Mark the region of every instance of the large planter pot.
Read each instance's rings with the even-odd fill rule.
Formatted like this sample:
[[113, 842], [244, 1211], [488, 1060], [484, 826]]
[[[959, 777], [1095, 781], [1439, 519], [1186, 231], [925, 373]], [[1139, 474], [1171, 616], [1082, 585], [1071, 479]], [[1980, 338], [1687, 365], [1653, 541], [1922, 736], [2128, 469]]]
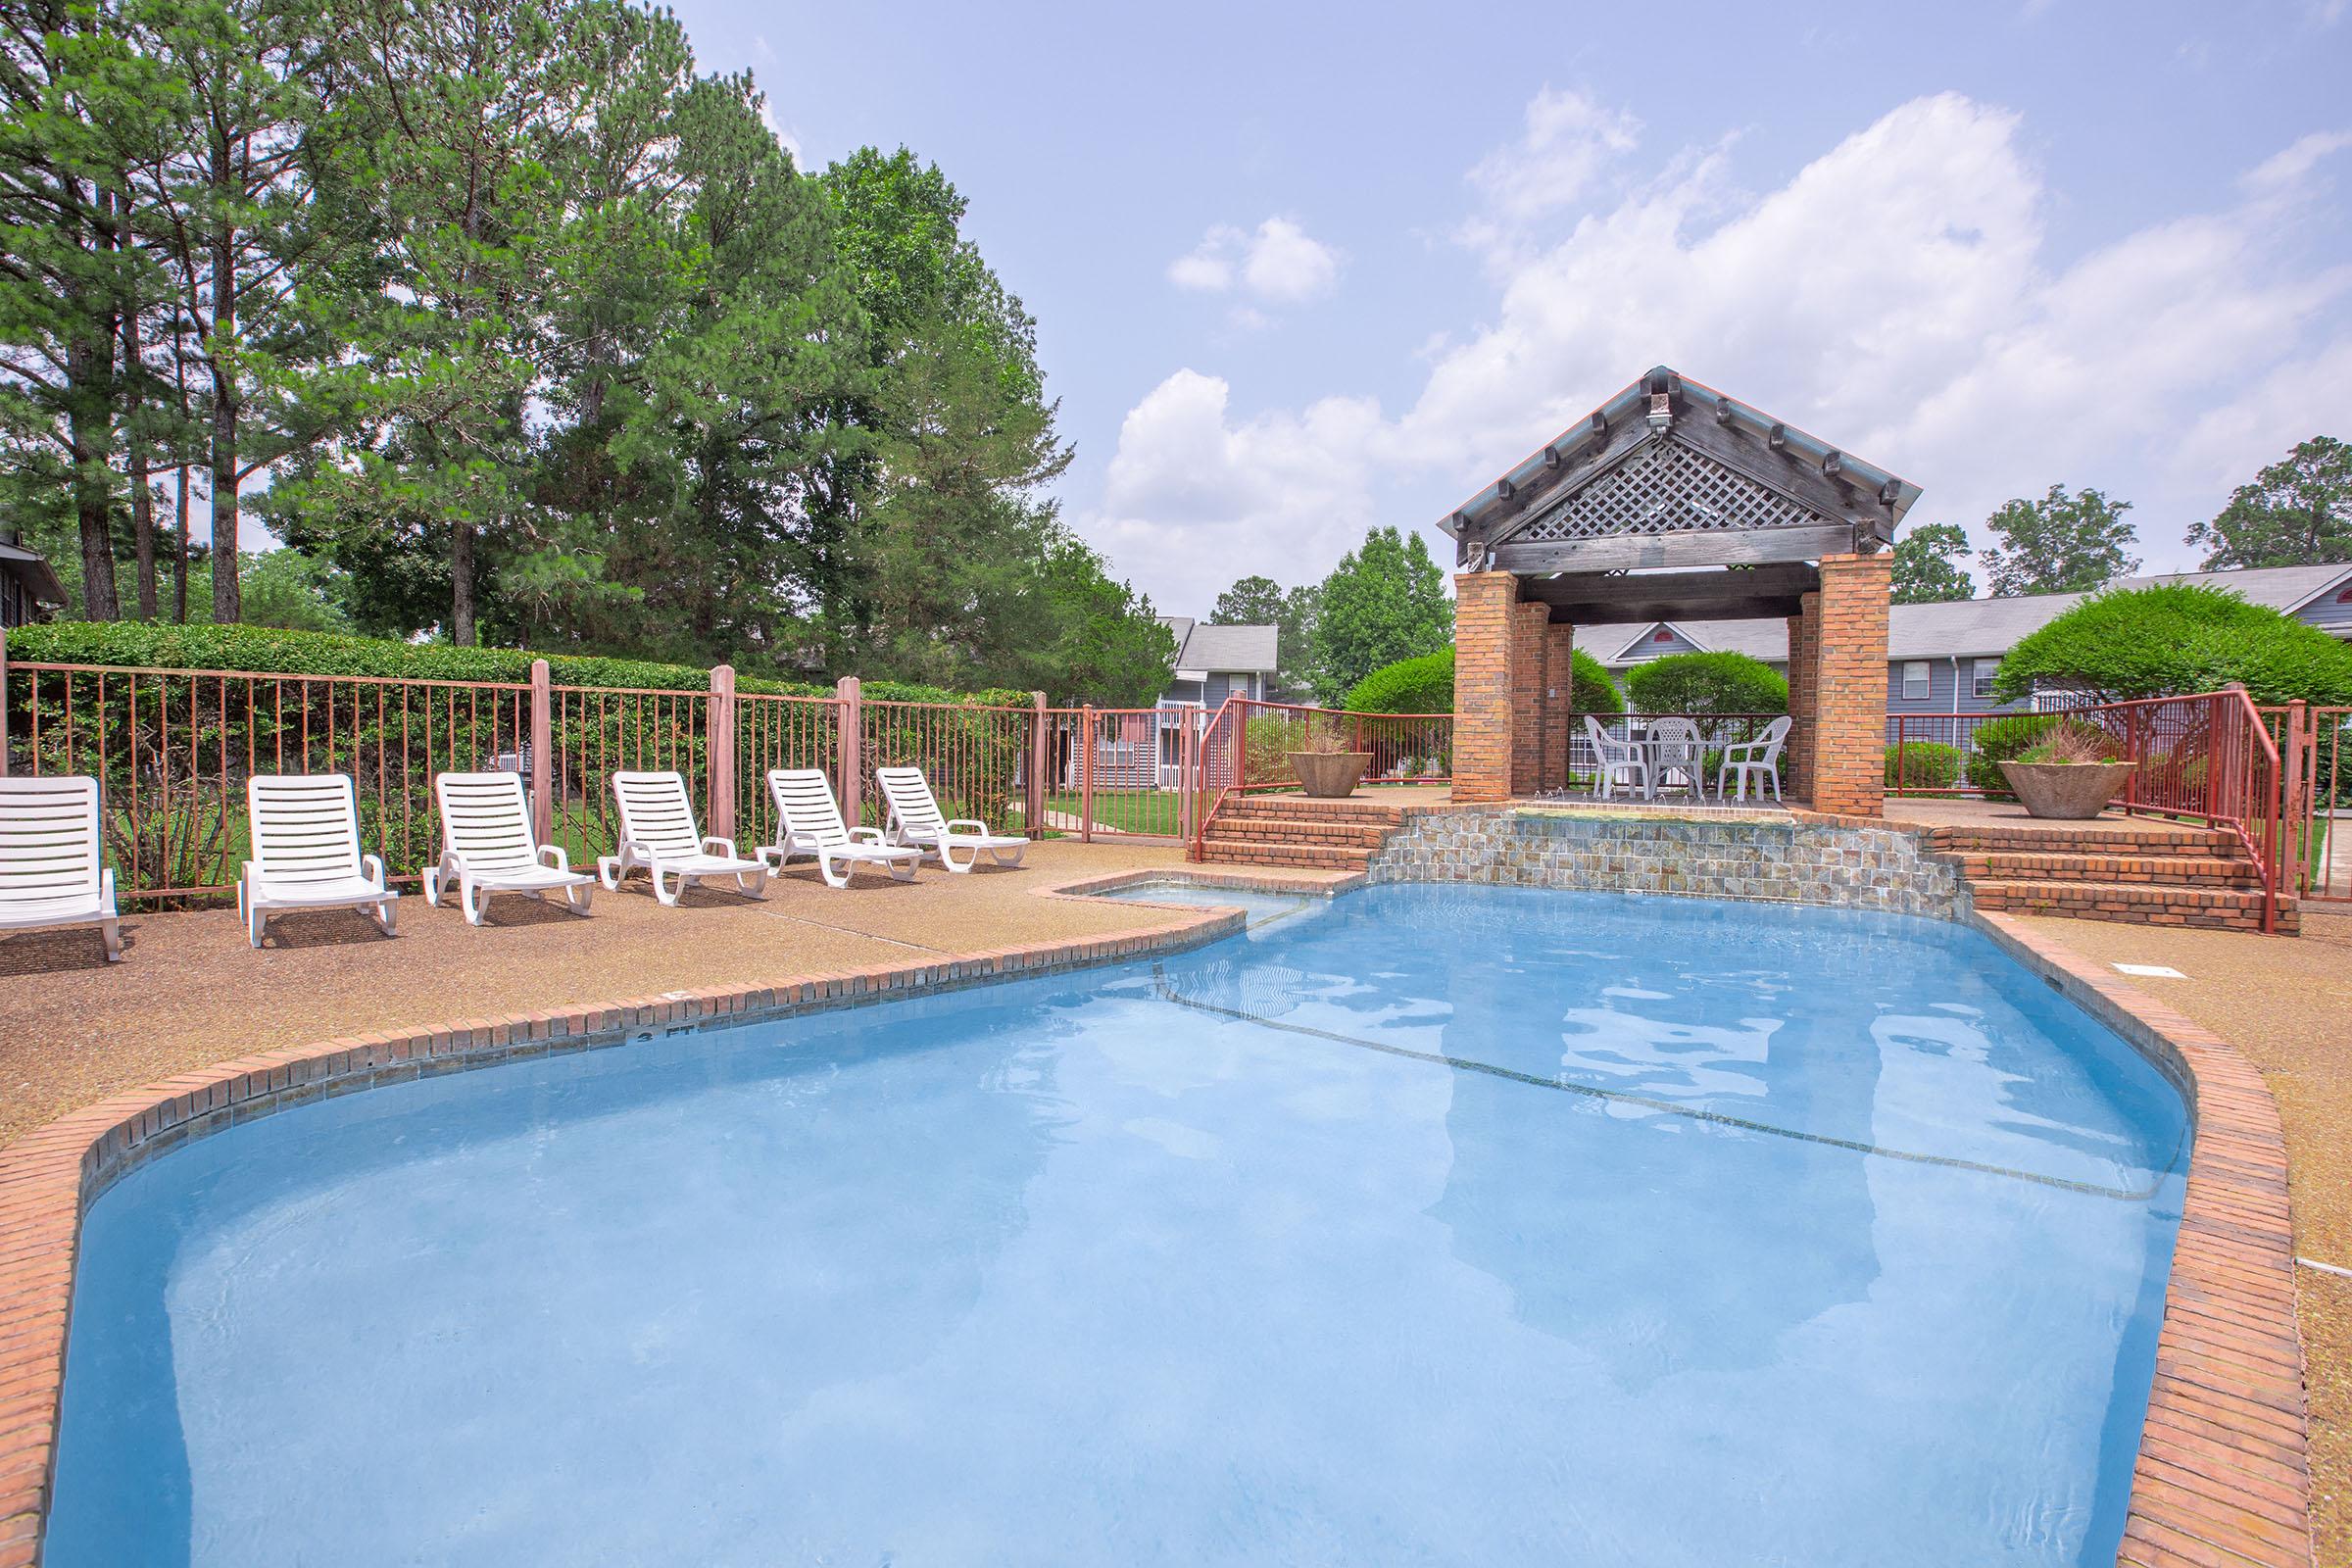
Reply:
[[2073, 820], [2095, 817], [2123, 788], [2137, 764], [2126, 761], [2097, 763], [2033, 763], [2001, 761], [2000, 770], [2032, 817]]
[[1295, 774], [1307, 796], [1317, 798], [1346, 798], [1357, 786], [1372, 759], [1369, 753], [1294, 753], [1286, 754]]

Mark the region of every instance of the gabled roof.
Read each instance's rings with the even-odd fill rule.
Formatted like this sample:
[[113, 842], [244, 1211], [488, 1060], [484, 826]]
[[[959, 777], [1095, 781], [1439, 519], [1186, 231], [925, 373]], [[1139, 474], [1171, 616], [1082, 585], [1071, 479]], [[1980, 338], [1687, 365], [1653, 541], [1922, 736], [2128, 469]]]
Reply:
[[1785, 619], [1759, 618], [1752, 619], [1649, 621], [1576, 626], [1574, 642], [1611, 668], [1623, 668], [1645, 661], [1638, 656], [1657, 629], [1670, 629], [1698, 652], [1735, 652], [1771, 662], [1784, 662], [1788, 656]]
[[1189, 616], [1161, 616], [1161, 620], [1177, 638], [1179, 647], [1177, 665], [1178, 669], [1234, 673], [1238, 672], [1274, 673], [1279, 667], [1278, 644], [1279, 628], [1272, 625], [1216, 625], [1198, 622]]
[[1872, 549], [1891, 540], [1897, 523], [1921, 492], [1918, 486], [1661, 365], [1634, 382], [1442, 519], [1462, 564], [1530, 572], [1807, 559], [1836, 550]]
[[46, 560], [38, 553], [17, 544], [0, 542], [0, 569], [7, 569], [24, 580], [32, 598], [40, 604], [53, 607], [65, 605], [67, 598], [65, 589]]

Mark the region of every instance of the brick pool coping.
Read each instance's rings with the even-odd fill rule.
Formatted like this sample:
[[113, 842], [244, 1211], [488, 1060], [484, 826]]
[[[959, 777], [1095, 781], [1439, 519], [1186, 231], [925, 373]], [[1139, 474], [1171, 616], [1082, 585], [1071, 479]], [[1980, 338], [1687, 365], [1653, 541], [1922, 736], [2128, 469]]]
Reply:
[[[0, 1152], [0, 1568], [37, 1565], [50, 1494], [80, 1215], [121, 1175], [185, 1142], [317, 1099], [514, 1060], [614, 1046], [647, 1036], [794, 1016], [1098, 965], [1200, 946], [1243, 929], [1240, 909], [1136, 903], [1179, 918], [1144, 929], [788, 978], [766, 986], [713, 988], [353, 1036], [257, 1054], [148, 1085], [61, 1117]], [[2119, 1563], [2150, 1568], [2244, 1564], [2303, 1568], [2311, 1563], [2304, 1398], [2282, 1135], [2275, 1102], [2252, 1064], [2220, 1038], [2006, 915], [1979, 911], [1970, 918], [1997, 944], [2145, 1054], [2181, 1091], [2195, 1125], [2191, 1162]], [[1365, 877], [1172, 865], [1079, 877], [1033, 890], [1033, 897], [1082, 898], [1170, 879], [1243, 891], [1335, 894], [1363, 885]]]

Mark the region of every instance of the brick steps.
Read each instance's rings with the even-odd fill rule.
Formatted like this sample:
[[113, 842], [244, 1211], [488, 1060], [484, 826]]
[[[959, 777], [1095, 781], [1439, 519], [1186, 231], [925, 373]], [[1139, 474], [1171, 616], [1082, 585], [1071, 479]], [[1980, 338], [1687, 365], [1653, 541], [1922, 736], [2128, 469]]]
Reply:
[[1225, 838], [1212, 835], [1202, 841], [1203, 861], [1236, 865], [1283, 866], [1332, 870], [1354, 871], [1365, 869], [1374, 851], [1360, 847]]
[[1931, 830], [1932, 845], [1937, 852], [1965, 856], [2002, 854], [2044, 855], [2048, 854], [2110, 855], [2132, 857], [2243, 858], [2242, 848], [2232, 834], [2213, 829], [2156, 824], [2095, 831], [2053, 824], [2045, 826], [1939, 826]]
[[[2065, 880], [1971, 880], [1978, 908], [2031, 916], [2047, 916], [2246, 931], [2261, 930], [2263, 900], [2260, 890]], [[2277, 925], [2281, 933], [2292, 934], [2299, 928], [2294, 905], [2283, 901]]]
[[1393, 828], [1403, 817], [1403, 807], [1352, 799], [1321, 800], [1283, 794], [1229, 797], [1216, 810], [1217, 822], [1268, 819]]
[[1994, 852], [1962, 855], [1962, 873], [1972, 881], [2024, 882], [2076, 882], [2260, 889], [2260, 876], [2252, 861], [2215, 855], [2168, 857], [2090, 854]]
[[1391, 825], [1266, 816], [1228, 816], [1220, 813], [1212, 822], [1210, 832], [1223, 839], [1260, 843], [1298, 843], [1377, 850], [1392, 829]]

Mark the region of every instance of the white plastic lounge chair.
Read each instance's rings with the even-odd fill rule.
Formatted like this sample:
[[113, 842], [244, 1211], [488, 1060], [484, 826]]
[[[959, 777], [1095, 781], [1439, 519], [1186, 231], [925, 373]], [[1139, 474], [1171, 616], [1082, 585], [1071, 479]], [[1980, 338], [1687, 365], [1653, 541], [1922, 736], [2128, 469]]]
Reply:
[[1612, 739], [1595, 716], [1587, 713], [1588, 738], [1595, 758], [1597, 799], [1610, 800], [1621, 774], [1629, 785], [1638, 784], [1645, 799], [1651, 791], [1651, 777], [1645, 749], [1637, 741]]
[[438, 864], [424, 873], [423, 888], [428, 903], [437, 906], [453, 879], [466, 922], [477, 927], [484, 922], [490, 894], [497, 892], [528, 893], [545, 901], [550, 893], [561, 892], [574, 913], [588, 911], [596, 878], [570, 869], [566, 853], [559, 846], [537, 846], [520, 776], [513, 771], [440, 773], [433, 782], [442, 825], [442, 854]]
[[599, 858], [599, 874], [606, 888], [614, 890], [633, 867], [648, 869], [657, 897], [664, 905], [677, 906], [690, 882], [731, 875], [742, 893], [758, 897], [768, 873], [760, 859], [741, 858], [733, 839], [700, 834], [683, 776], [674, 771], [617, 771], [611, 776], [622, 826], [615, 854]]
[[1788, 715], [1773, 718], [1759, 739], [1726, 746], [1719, 766], [1718, 799], [1725, 797], [1725, 777], [1735, 775], [1738, 782], [1737, 800], [1744, 802], [1749, 773], [1758, 775], [1759, 800], [1763, 793], [1763, 782], [1769, 779], [1773, 799], [1777, 804], [1782, 798], [1778, 769], [1780, 757], [1792, 721]]
[[108, 962], [120, 961], [122, 954], [113, 870], [102, 865], [99, 786], [92, 776], [0, 777], [0, 931], [89, 925], [99, 927]]
[[847, 888], [857, 864], [886, 866], [894, 880], [911, 881], [923, 853], [918, 847], [887, 845], [880, 828], [847, 828], [826, 775], [822, 770], [774, 768], [766, 772], [767, 784], [779, 814], [778, 843], [758, 848], [756, 855], [779, 874], [793, 858], [805, 855], [816, 858], [822, 879], [833, 888]]
[[875, 778], [888, 803], [890, 839], [899, 844], [915, 846], [956, 874], [967, 874], [985, 852], [1000, 865], [1019, 865], [1029, 842], [1025, 837], [993, 834], [977, 819], [945, 819], [919, 767], [886, 767], [876, 769]]
[[291, 909], [357, 907], [369, 911], [386, 935], [394, 934], [397, 893], [387, 887], [384, 865], [377, 856], [361, 854], [353, 780], [346, 774], [255, 776], [247, 784], [251, 858], [244, 862], [238, 888], [238, 906], [254, 948], [263, 947], [268, 913]]
[[1703, 775], [1704, 749], [1698, 725], [1689, 718], [1670, 717], [1658, 719], [1650, 727], [1647, 739], [1653, 792], [1684, 791], [1696, 801], [1704, 802]]

